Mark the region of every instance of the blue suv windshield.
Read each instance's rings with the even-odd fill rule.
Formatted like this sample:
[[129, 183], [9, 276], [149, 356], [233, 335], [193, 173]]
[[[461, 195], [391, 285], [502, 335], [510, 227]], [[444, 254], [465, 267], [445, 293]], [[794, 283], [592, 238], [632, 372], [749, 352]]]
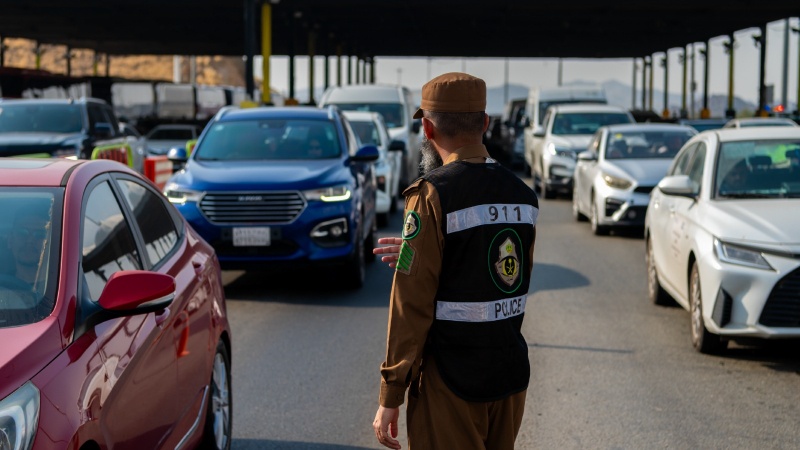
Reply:
[[212, 124], [195, 151], [197, 160], [204, 161], [280, 160], [301, 160], [338, 158], [341, 154], [341, 147], [337, 130], [332, 122], [323, 120], [287, 119], [263, 119], [220, 122]]

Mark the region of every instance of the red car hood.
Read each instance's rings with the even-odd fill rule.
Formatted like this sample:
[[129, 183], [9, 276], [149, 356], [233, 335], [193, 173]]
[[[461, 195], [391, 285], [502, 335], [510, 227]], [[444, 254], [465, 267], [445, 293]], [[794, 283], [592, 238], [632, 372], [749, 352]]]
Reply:
[[0, 399], [4, 398], [17, 389], [39, 372], [63, 350], [60, 335], [60, 328], [56, 317], [52, 316], [33, 324], [18, 327], [6, 328], [0, 328]]

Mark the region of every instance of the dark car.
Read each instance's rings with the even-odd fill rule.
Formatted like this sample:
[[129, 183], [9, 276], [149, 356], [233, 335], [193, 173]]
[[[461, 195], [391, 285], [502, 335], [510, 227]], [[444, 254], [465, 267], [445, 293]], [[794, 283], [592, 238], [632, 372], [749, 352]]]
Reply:
[[[0, 100], [0, 156], [24, 156], [67, 157], [83, 159], [89, 159], [94, 148], [98, 146], [134, 142], [134, 138], [127, 137], [121, 130], [120, 125], [112, 109], [104, 101], [90, 98], [84, 98], [76, 100]], [[136, 164], [137, 159], [134, 154], [134, 167], [141, 171]]]
[[516, 145], [517, 139], [520, 138], [524, 139], [523, 135], [523, 131], [525, 127], [525, 111], [526, 99], [515, 99], [508, 102], [505, 108], [499, 125], [500, 129], [500, 137], [501, 145], [506, 156], [513, 165], [522, 164], [524, 161], [524, 146], [520, 146]]
[[304, 270], [311, 266], [326, 266], [340, 274], [339, 279], [352, 286], [362, 286], [365, 275], [365, 261], [371, 259], [376, 237], [376, 185], [372, 162], [379, 157], [378, 149], [370, 145], [359, 147], [357, 136], [348, 122], [335, 106], [322, 109], [304, 107], [258, 108], [221, 111], [207, 126], [183, 169], [166, 184], [165, 193], [196, 231], [215, 248], [223, 268], [247, 269], [270, 268], [299, 268]]

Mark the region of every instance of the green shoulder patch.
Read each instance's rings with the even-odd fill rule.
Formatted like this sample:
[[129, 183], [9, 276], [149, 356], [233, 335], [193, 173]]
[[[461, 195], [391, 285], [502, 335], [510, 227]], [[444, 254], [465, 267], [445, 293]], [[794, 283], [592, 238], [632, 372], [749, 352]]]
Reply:
[[421, 222], [418, 214], [413, 211], [409, 211], [407, 215], [404, 223], [403, 232], [403, 239], [407, 239], [406, 240], [414, 238], [419, 232], [421, 228]]
[[414, 250], [409, 243], [404, 241], [401, 246], [396, 267], [396, 270], [407, 275], [410, 275], [411, 270], [415, 255], [415, 251]]

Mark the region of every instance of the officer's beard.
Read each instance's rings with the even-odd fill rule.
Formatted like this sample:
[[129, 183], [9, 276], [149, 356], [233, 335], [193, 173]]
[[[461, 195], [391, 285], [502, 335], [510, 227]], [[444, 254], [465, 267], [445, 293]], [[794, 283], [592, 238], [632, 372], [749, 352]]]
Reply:
[[430, 140], [425, 136], [423, 135], [422, 141], [420, 145], [421, 157], [420, 168], [423, 174], [425, 174], [443, 165], [443, 161]]

